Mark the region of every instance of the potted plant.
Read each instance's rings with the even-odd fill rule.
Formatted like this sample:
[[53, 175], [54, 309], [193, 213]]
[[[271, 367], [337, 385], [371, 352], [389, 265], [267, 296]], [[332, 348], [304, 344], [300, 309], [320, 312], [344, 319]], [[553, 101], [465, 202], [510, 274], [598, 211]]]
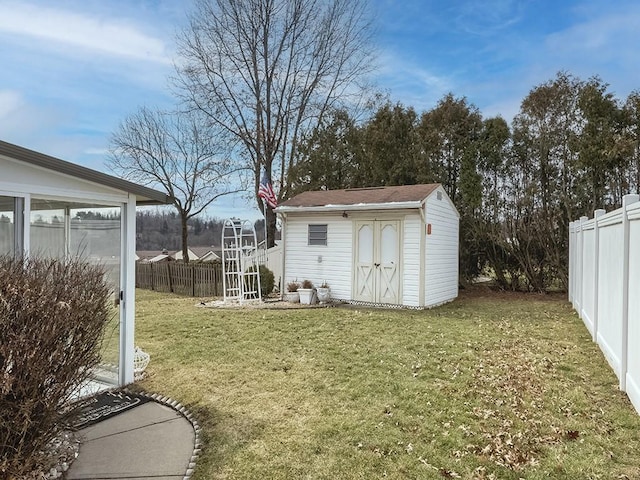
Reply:
[[318, 301], [321, 303], [328, 303], [330, 300], [330, 288], [326, 281], [324, 281], [316, 290]]
[[298, 303], [300, 300], [299, 289], [299, 285], [297, 281], [292, 281], [287, 284], [287, 289], [283, 296], [284, 300], [293, 303]]
[[313, 284], [309, 279], [304, 279], [302, 284], [298, 291], [300, 295], [300, 304], [309, 304], [313, 303], [314, 295], [314, 291]]

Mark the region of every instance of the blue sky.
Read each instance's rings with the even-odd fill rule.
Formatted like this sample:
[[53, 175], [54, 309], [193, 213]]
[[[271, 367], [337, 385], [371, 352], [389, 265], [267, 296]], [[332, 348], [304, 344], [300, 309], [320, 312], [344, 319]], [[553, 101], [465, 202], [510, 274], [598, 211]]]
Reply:
[[[431, 108], [449, 91], [476, 105], [485, 117], [501, 115], [509, 122], [518, 111], [520, 102], [534, 86], [551, 79], [563, 69], [585, 80], [595, 74], [611, 85], [609, 90], [622, 100], [632, 91], [640, 88], [640, 3], [633, 0], [536, 1], [532, 0], [370, 0], [376, 27], [378, 69], [373, 81], [395, 101], [422, 111]], [[105, 154], [111, 134], [123, 118], [141, 106], [168, 106], [172, 104], [167, 77], [172, 74], [175, 57], [175, 33], [185, 24], [185, 11], [191, 6], [188, 0], [0, 0], [0, 139], [103, 171]], [[245, 218], [257, 218], [259, 214], [246, 199], [239, 197], [218, 202], [208, 213], [222, 218], [240, 213]]]

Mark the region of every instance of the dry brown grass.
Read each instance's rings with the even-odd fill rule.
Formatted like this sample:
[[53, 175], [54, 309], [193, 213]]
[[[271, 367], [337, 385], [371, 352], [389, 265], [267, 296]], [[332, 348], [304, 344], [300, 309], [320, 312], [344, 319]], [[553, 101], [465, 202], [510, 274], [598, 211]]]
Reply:
[[529, 479], [556, 478], [615, 479], [640, 478], [640, 420], [624, 394], [617, 390], [617, 380], [563, 296], [515, 295], [476, 290], [464, 293], [458, 301], [429, 311], [400, 311], [347, 308], [295, 310], [233, 310], [196, 308], [194, 300], [139, 290], [136, 342], [153, 356], [143, 388], [171, 396], [188, 405], [202, 422], [206, 444], [195, 474], [198, 479], [289, 479], [293, 478], [328, 479], [410, 478]]

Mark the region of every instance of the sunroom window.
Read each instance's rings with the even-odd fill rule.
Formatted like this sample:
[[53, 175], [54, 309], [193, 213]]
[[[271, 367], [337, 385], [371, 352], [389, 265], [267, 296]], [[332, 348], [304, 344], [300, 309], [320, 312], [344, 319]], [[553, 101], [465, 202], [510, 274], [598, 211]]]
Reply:
[[24, 199], [19, 197], [0, 196], [0, 254], [5, 255], [22, 255], [23, 218], [23, 209]]

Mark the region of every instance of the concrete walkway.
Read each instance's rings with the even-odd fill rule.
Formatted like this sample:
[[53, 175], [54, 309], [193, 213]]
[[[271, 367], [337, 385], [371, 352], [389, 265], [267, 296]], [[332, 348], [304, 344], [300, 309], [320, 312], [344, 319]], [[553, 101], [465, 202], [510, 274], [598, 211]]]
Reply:
[[188, 478], [191, 473], [190, 469], [196, 438], [193, 425], [181, 414], [168, 406], [151, 401], [83, 429], [78, 432], [81, 443], [78, 457], [71, 465], [66, 474], [66, 479], [119, 479], [140, 480], [152, 478], [156, 480], [172, 480]]

